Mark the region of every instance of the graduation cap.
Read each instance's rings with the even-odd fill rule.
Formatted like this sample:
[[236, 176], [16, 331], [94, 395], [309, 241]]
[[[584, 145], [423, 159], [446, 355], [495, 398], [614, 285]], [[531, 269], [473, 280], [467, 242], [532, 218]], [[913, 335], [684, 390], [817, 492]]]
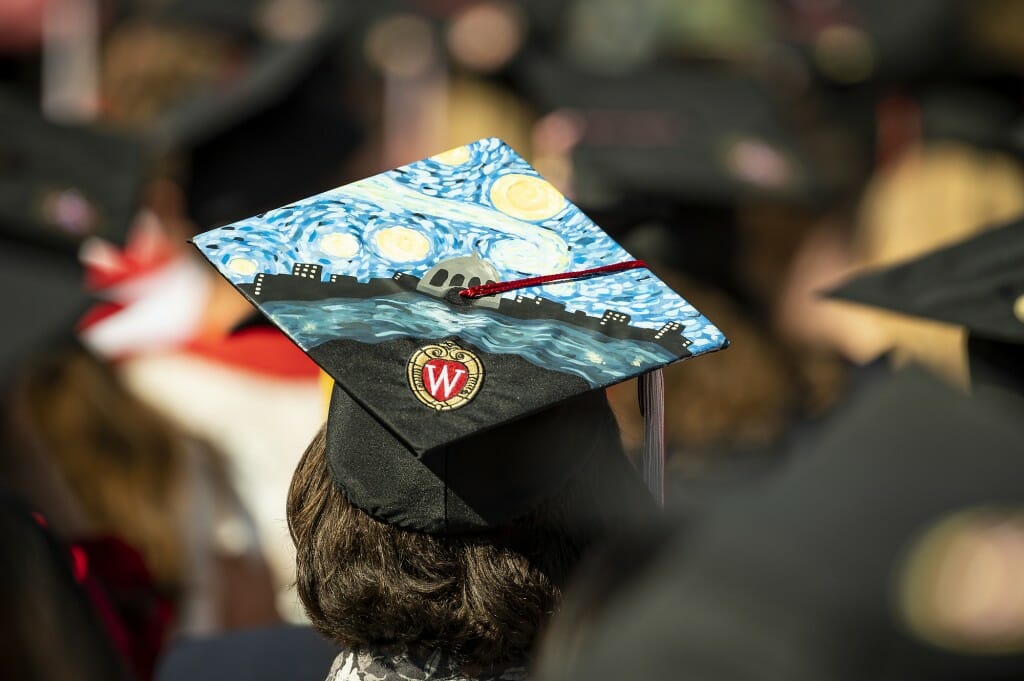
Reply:
[[952, 84], [927, 88], [918, 97], [921, 113], [922, 134], [927, 139], [950, 139], [965, 142], [973, 146], [1024, 156], [1024, 138], [1020, 135], [1024, 127], [1024, 111], [1005, 82], [999, 83], [962, 85]]
[[536, 51], [522, 59], [519, 66], [523, 87], [541, 111], [548, 112], [535, 129], [537, 161], [544, 155], [543, 139], [563, 137], [571, 160], [573, 198], [611, 233], [657, 239], [663, 245], [658, 256], [666, 263], [734, 291], [743, 290], [736, 267], [738, 247], [744, 236], [738, 207], [746, 203], [812, 204], [825, 193], [824, 173], [814, 166], [795, 131], [783, 114], [780, 101], [756, 79], [719, 65], [656, 66], [621, 75], [596, 74]]
[[[0, 237], [0, 290], [6, 292], [7, 304], [7, 320], [0, 338], [0, 388], [4, 387], [27, 358], [50, 347], [74, 342], [73, 330], [76, 322], [85, 311], [90, 301], [82, 286], [83, 273], [74, 255]], [[0, 219], [0, 228], [6, 223]]]
[[72, 252], [88, 237], [99, 236], [117, 243], [121, 242], [137, 211], [139, 194], [149, 159], [142, 144], [131, 138], [81, 126], [66, 126], [49, 122], [35, 109], [12, 92], [0, 88], [0, 128], [6, 131], [0, 142], [0, 235]]
[[[352, 502], [380, 519], [425, 532], [467, 531], [506, 523], [557, 491], [581, 464], [591, 438], [615, 435], [565, 428], [572, 441], [522, 441], [531, 429], [515, 425], [530, 415], [550, 427], [584, 412], [595, 391], [678, 360], [723, 348], [728, 342], [719, 330], [630, 256], [501, 140], [484, 139], [197, 236], [193, 244], [254, 304], [335, 379], [327, 433], [331, 471]], [[655, 412], [660, 402], [653, 386], [648, 407]], [[518, 449], [509, 452], [508, 440], [518, 439]]]
[[[784, 470], [758, 488], [720, 498], [699, 515], [675, 520], [676, 530], [638, 565], [604, 587], [588, 610], [576, 598], [589, 591], [592, 582], [623, 571], [615, 564], [583, 566], [580, 574], [591, 576], [566, 595], [563, 611], [580, 615], [565, 623], [555, 618], [536, 679], [621, 679], [621, 661], [628, 657], [633, 678], [674, 678], [682, 670], [696, 677], [726, 680], [912, 678], [975, 679], [1019, 678], [1024, 666], [1019, 610], [1020, 539], [1024, 534], [1024, 467], [1020, 466], [1021, 420], [986, 401], [969, 398], [916, 371], [903, 372], [866, 392], [826, 426], [813, 446], [790, 459]], [[621, 563], [637, 540], [632, 533], [622, 545], [612, 545], [604, 552]]]
[[535, 54], [521, 62], [523, 86], [543, 111], [558, 111], [579, 137], [572, 148], [575, 190], [582, 204], [608, 205], [610, 197], [724, 203], [752, 197], [808, 200], [821, 191], [793, 129], [787, 124], [773, 95], [751, 77], [720, 67], [652, 67], [624, 75], [595, 75], [557, 59]]
[[0, 380], [8, 380], [25, 358], [51, 345], [73, 341], [74, 325], [90, 301], [83, 287], [83, 271], [76, 255], [83, 239], [98, 235], [119, 243], [136, 215], [138, 193], [147, 160], [140, 144], [129, 139], [83, 127], [55, 125], [43, 119], [40, 114], [9, 92], [0, 91], [0, 126], [9, 133], [0, 138], [0, 288], [7, 297], [7, 320], [0, 338]]
[[[187, 152], [188, 166], [185, 190], [189, 215], [198, 225], [224, 224], [294, 199], [327, 186], [344, 158], [358, 146], [363, 132], [344, 101], [344, 75], [335, 53], [354, 10], [346, 4], [319, 0], [275, 1], [238, 0], [222, 3], [178, 0], [171, 2], [135, 2], [123, 18], [156, 25], [216, 32], [238, 46], [227, 77], [193, 87], [170, 103], [143, 130], [148, 141], [158, 149]], [[286, 174], [268, 170], [288, 166]]]
[[988, 230], [972, 238], [930, 253], [911, 261], [857, 277], [829, 293], [832, 298], [874, 306], [908, 315], [964, 326], [968, 333], [968, 348], [973, 383], [995, 383], [1024, 389], [1024, 219], [1019, 219]]
[[840, 0], [828, 3], [804, 3], [788, 0], [782, 4], [785, 27], [785, 38], [802, 49], [822, 76], [832, 82], [848, 85], [870, 80], [905, 80], [935, 72], [959, 46], [960, 1], [954, 0], [914, 0], [895, 7], [881, 0]]

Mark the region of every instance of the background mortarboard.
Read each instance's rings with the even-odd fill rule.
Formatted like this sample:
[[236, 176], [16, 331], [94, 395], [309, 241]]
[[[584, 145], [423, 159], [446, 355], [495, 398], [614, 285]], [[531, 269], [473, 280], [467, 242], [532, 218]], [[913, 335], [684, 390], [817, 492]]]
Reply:
[[0, 336], [0, 380], [7, 380], [27, 357], [52, 345], [72, 341], [74, 324], [90, 302], [83, 288], [83, 271], [76, 255], [82, 240], [95, 235], [120, 243], [135, 216], [147, 159], [141, 145], [128, 138], [81, 127], [60, 126], [48, 122], [15, 96], [0, 91], [0, 127], [11, 132], [0, 140], [0, 287], [8, 297], [7, 321]]
[[75, 323], [87, 309], [90, 299], [83, 290], [83, 273], [74, 255], [0, 238], [0, 290], [4, 291], [8, 300], [7, 319], [0, 337], [0, 389], [6, 387], [6, 383], [27, 358], [52, 346], [72, 342]]
[[[195, 237], [198, 250], [336, 380], [330, 424], [347, 425], [363, 435], [362, 440], [335, 443], [352, 466], [374, 462], [376, 472], [416, 468], [418, 476], [461, 480], [492, 511], [491, 520], [519, 504], [533, 504], [544, 491], [554, 492], [580, 463], [574, 450], [588, 451], [586, 430], [574, 434], [578, 448], [538, 442], [504, 458], [479, 456], [479, 447], [498, 445], [485, 439], [457, 451], [457, 442], [679, 359], [723, 348], [726, 338], [693, 308], [643, 268], [546, 287], [536, 286], [469, 304], [452, 289], [622, 263], [632, 258], [499, 139], [485, 139]], [[414, 501], [400, 497], [393, 521], [421, 530], [438, 531], [439, 521], [460, 529], [480, 528], [481, 517], [438, 514], [435, 502], [454, 508], [456, 500], [431, 497], [419, 480], [428, 520], [405, 514]], [[343, 484], [351, 498], [366, 479]], [[377, 479], [373, 485], [396, 486], [401, 480]], [[377, 517], [390, 515], [375, 507]]]
[[[794, 457], [784, 471], [758, 489], [724, 499], [687, 523], [646, 565], [612, 590], [596, 621], [585, 625], [577, 654], [566, 664], [553, 655], [561, 669], [536, 670], [538, 679], [620, 679], [624, 663], [635, 678], [673, 678], [680, 675], [724, 680], [800, 679], [1018, 679], [1024, 666], [1021, 648], [991, 655], [927, 643], [907, 622], [902, 599], [909, 556], [929, 529], [964, 511], [989, 508], [1020, 512], [1024, 507], [1024, 469], [1020, 463], [1021, 422], [985, 402], [965, 397], [917, 372], [906, 372], [862, 395], [839, 420], [832, 422], [814, 446]], [[565, 608], [574, 607], [570, 592]]]
[[0, 236], [76, 252], [81, 242], [92, 235], [120, 244], [136, 215], [140, 189], [147, 173], [149, 158], [143, 145], [132, 138], [81, 126], [68, 126], [51, 123], [27, 103], [11, 92], [0, 89], [0, 128], [6, 131], [0, 139]]
[[796, 0], [786, 0], [780, 4], [787, 23], [787, 39], [801, 49], [825, 81], [847, 86], [869, 81], [890, 83], [925, 78], [949, 67], [954, 61], [949, 58], [961, 49], [962, 6], [970, 4], [954, 0], [912, 0], [895, 5], [882, 0], [842, 0], [826, 3], [803, 3]]
[[971, 363], [972, 382], [1004, 384], [1024, 390], [1024, 219], [1016, 219], [1010, 223], [987, 230], [974, 237], [905, 263], [857, 277], [828, 294], [835, 299], [869, 305], [909, 315], [966, 327], [968, 334], [968, 351]]
[[743, 197], [768, 197], [806, 200], [821, 189], [793, 131], [787, 124], [773, 95], [752, 78], [723, 67], [652, 68], [620, 76], [594, 75], [565, 62], [535, 54], [523, 59], [521, 68], [524, 88], [544, 111], [565, 110], [578, 120], [581, 137], [573, 149], [576, 188], [581, 204], [607, 205], [611, 197], [729, 203]]
[[213, 3], [179, 0], [169, 3], [135, 3], [124, 18], [164, 25], [212, 30], [236, 40], [244, 54], [230, 81], [209, 84], [176, 100], [146, 128], [147, 139], [158, 149], [184, 151], [190, 156], [185, 191], [190, 219], [202, 227], [224, 224], [273, 207], [328, 186], [346, 158], [360, 142], [362, 132], [344, 100], [344, 73], [338, 61], [344, 33], [354, 9], [343, 3], [308, 0], [291, 9], [303, 17], [292, 34], [283, 26], [276, 27], [268, 10], [276, 3], [251, 0]]
[[763, 202], [812, 205], [828, 191], [827, 182], [783, 112], [783, 102], [759, 81], [725, 65], [650, 66], [633, 73], [614, 75], [595, 74], [558, 59], [536, 52], [523, 56], [517, 69], [523, 88], [541, 111], [557, 116], [574, 128], [578, 137], [571, 149], [573, 197], [578, 203], [613, 235], [657, 240], [658, 260], [730, 290], [740, 290], [736, 260], [742, 239], [737, 209], [743, 203]]
[[976, 147], [1009, 153], [1024, 158], [1024, 102], [1013, 95], [1013, 90], [1006, 81], [975, 83], [951, 82], [926, 88], [918, 95], [923, 136], [929, 140], [956, 140]]

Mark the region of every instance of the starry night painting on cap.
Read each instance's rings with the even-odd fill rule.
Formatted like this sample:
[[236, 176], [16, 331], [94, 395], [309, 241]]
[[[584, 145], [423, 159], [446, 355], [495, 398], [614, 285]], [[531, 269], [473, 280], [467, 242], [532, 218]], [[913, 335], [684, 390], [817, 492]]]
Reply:
[[[464, 288], [629, 262], [633, 258], [500, 139], [484, 139], [197, 236], [193, 242], [220, 272], [333, 377], [334, 381], [418, 453], [534, 411], [580, 393], [610, 385], [680, 359], [720, 349], [728, 343], [721, 332], [645, 267], [470, 299], [453, 294]], [[433, 411], [444, 423], [429, 418]]]

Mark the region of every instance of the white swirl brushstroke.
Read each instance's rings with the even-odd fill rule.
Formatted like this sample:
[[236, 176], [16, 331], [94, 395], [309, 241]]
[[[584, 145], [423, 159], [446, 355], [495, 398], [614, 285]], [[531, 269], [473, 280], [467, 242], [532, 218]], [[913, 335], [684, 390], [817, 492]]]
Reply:
[[[484, 225], [489, 229], [508, 235], [511, 239], [504, 247], [491, 254], [497, 266], [529, 274], [547, 274], [567, 271], [570, 263], [570, 250], [564, 239], [554, 232], [517, 219], [485, 206], [425, 195], [409, 189], [384, 174], [371, 177], [327, 192], [331, 197], [360, 201], [371, 200], [384, 209], [395, 211], [405, 210], [433, 217]], [[507, 263], [501, 258], [509, 258]]]

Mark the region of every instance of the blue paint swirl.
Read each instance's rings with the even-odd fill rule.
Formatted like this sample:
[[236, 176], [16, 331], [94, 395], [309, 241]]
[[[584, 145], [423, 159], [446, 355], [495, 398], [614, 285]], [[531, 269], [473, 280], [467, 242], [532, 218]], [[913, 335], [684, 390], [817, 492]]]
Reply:
[[366, 299], [332, 299], [306, 302], [280, 301], [265, 303], [264, 309], [303, 349], [308, 350], [333, 339], [348, 339], [370, 344], [406, 337], [433, 339], [455, 336], [488, 352], [496, 354], [515, 354], [540, 367], [579, 376], [595, 388], [639, 374], [674, 360], [672, 353], [656, 344], [611, 338], [552, 320], [520, 320], [483, 310], [468, 314], [454, 310], [445, 304], [414, 293], [404, 293], [392, 296]]
[[[491, 138], [467, 145], [468, 161], [452, 166], [429, 158], [197, 236], [194, 243], [229, 280], [237, 284], [252, 282], [251, 266], [238, 271], [230, 265], [237, 259], [251, 260], [257, 273], [288, 274], [296, 263], [322, 264], [325, 278], [332, 274], [353, 276], [364, 282], [374, 278], [391, 278], [397, 271], [420, 277], [440, 260], [476, 253], [494, 266], [503, 280], [514, 280], [533, 273], [514, 269], [519, 260], [506, 257], [536, 249], [540, 261], [559, 263], [558, 271], [582, 270], [633, 259], [628, 253], [568, 200], [558, 214], [536, 221], [511, 218], [494, 207], [489, 192], [496, 181], [510, 173], [541, 177], [530, 165], [500, 140]], [[564, 305], [569, 312], [581, 311], [591, 316], [600, 316], [609, 309], [628, 313], [634, 326], [657, 328], [669, 321], [683, 322], [693, 355], [723, 347], [726, 337], [693, 307], [647, 270], [631, 270], [584, 281], [520, 290], [518, 294], [548, 298]], [[422, 236], [429, 246], [419, 259], [394, 261], [378, 248], [377, 236], [383, 229], [404, 227]], [[341, 256], [323, 250], [323, 236], [334, 234], [359, 245], [352, 253]]]

